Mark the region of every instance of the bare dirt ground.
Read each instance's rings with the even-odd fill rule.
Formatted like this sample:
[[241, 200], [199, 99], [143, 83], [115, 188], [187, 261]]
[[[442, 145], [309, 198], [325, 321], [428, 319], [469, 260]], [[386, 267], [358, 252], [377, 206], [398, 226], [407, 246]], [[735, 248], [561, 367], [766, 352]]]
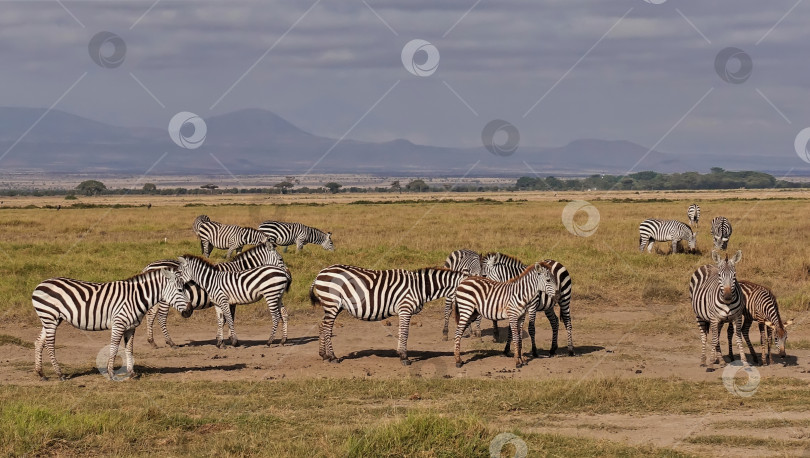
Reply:
[[[341, 313], [334, 334], [335, 353], [343, 360], [338, 364], [323, 362], [318, 355], [318, 324], [322, 315], [315, 309], [291, 313], [288, 346], [265, 346], [271, 325], [268, 317], [250, 318], [251, 311], [236, 316], [236, 328], [242, 346], [219, 349], [214, 346], [215, 322], [213, 310], [202, 311], [185, 321], [172, 311], [168, 326], [179, 349], [168, 348], [156, 326], [157, 349], [147, 345], [144, 325], [138, 328], [135, 347], [136, 368], [144, 378], [173, 381], [271, 380], [334, 377], [373, 379], [416, 377], [503, 379], [531, 379], [558, 378], [574, 383], [588, 377], [672, 377], [692, 381], [713, 381], [721, 385], [722, 366], [710, 374], [699, 366], [700, 343], [697, 330], [675, 337], [649, 329], [657, 311], [644, 308], [599, 312], [594, 305], [574, 316], [574, 343], [577, 357], [565, 356], [565, 332], [561, 325], [560, 356], [547, 357], [551, 331], [545, 317], [538, 316], [538, 342], [542, 356], [515, 370], [514, 360], [501, 355], [502, 343], [494, 344], [487, 324], [483, 338], [462, 338], [463, 367], [455, 368], [452, 341], [441, 340], [442, 304], [434, 302], [413, 320], [408, 345], [412, 366], [402, 366], [395, 353], [397, 321], [365, 323]], [[810, 447], [810, 428], [792, 426], [776, 429], [756, 429], [747, 424], [732, 428], [719, 422], [738, 421], [740, 413], [709, 412], [697, 415], [621, 415], [568, 414], [561, 412], [533, 419], [520, 415], [529, 427], [528, 432], [550, 432], [637, 444], [648, 444], [708, 455], [772, 455], [776, 451], [762, 446], [697, 444], [686, 441], [691, 435], [732, 435], [764, 439], [776, 438]], [[106, 382], [95, 368], [97, 355], [105, 363], [109, 332], [86, 333], [63, 324], [57, 332], [57, 356], [70, 380], [66, 383], [98, 385]], [[31, 385], [56, 382], [41, 382], [33, 373], [33, 350], [14, 344], [0, 345], [0, 383]], [[810, 381], [810, 350], [790, 349], [788, 340], [788, 357], [768, 366], [756, 367], [762, 377], [792, 377]], [[749, 411], [744, 416], [744, 420], [810, 421], [810, 412]], [[39, 328], [2, 325], [0, 332], [32, 343]], [[53, 373], [46, 355], [44, 365], [47, 374]], [[523, 347], [528, 354], [530, 342], [526, 337]], [[720, 346], [727, 349], [723, 335]]]

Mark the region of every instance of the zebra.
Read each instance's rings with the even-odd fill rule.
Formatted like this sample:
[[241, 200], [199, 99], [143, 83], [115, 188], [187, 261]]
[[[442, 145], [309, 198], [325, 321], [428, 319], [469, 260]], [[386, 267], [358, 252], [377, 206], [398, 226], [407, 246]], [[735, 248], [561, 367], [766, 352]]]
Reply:
[[687, 214], [690, 226], [698, 227], [698, 224], [700, 216], [700, 208], [698, 204], [693, 203], [688, 207]]
[[654, 242], [671, 241], [672, 245], [672, 253], [676, 253], [678, 244], [682, 240], [687, 241], [690, 251], [694, 252], [696, 245], [696, 239], [697, 233], [693, 233], [688, 225], [680, 221], [674, 220], [647, 219], [640, 224], [639, 229], [640, 234], [639, 243], [639, 249], [642, 254], [646, 245], [649, 252], [652, 252]]
[[[785, 346], [788, 335], [786, 328], [793, 323], [793, 319], [783, 323], [780, 315], [776, 298], [772, 291], [765, 287], [749, 281], [739, 280], [739, 284], [745, 299], [746, 306], [743, 312], [743, 323], [741, 332], [755, 363], [769, 365], [771, 361], [771, 340], [773, 339], [777, 351], [782, 358], [786, 357]], [[751, 326], [754, 321], [758, 323], [762, 356], [762, 361], [758, 360], [757, 354], [750, 341], [749, 332]], [[729, 357], [733, 360], [732, 342], [733, 328], [728, 326]], [[722, 331], [722, 322], [718, 331]]]
[[[558, 346], [559, 320], [553, 309], [555, 302], [559, 305], [560, 315], [567, 332], [567, 347], [569, 356], [574, 356], [570, 307], [572, 291], [572, 281], [569, 271], [558, 261], [550, 259], [543, 260], [551, 266], [551, 273], [556, 284], [557, 296], [550, 296], [541, 291], [536, 301], [533, 301], [528, 311], [528, 327], [532, 345], [532, 357], [538, 357], [535, 336], [536, 313], [543, 310], [552, 328], [552, 341], [548, 356], [555, 356]], [[489, 253], [483, 256], [482, 264], [486, 277], [497, 281], [504, 282], [522, 273], [527, 266], [514, 257], [501, 253]], [[508, 334], [504, 352], [508, 354], [510, 338]], [[494, 335], [498, 335], [497, 321], [493, 321]], [[475, 322], [480, 330], [480, 319]], [[511, 333], [510, 327], [507, 333]]]
[[201, 247], [203, 256], [208, 258], [213, 248], [228, 249], [225, 259], [229, 258], [234, 251], [238, 254], [241, 252], [244, 245], [258, 245], [263, 244], [267, 241], [267, 237], [259, 231], [253, 228], [224, 224], [213, 221], [208, 221], [201, 224], [199, 231], [199, 237], [201, 241]]
[[707, 335], [711, 331], [711, 342], [710, 347], [712, 352], [708, 365], [707, 372], [714, 371], [714, 364], [718, 363], [719, 333], [719, 322], [733, 322], [733, 330], [743, 365], [748, 365], [742, 345], [741, 329], [743, 321], [743, 311], [745, 307], [745, 297], [736, 278], [736, 266], [742, 258], [742, 252], [738, 251], [731, 260], [727, 254], [724, 260], [716, 251], [712, 251], [712, 258], [716, 265], [704, 265], [697, 269], [690, 278], [690, 296], [697, 323], [701, 333], [702, 350], [701, 367], [706, 367]]
[[541, 291], [552, 297], [557, 295], [556, 283], [551, 279], [551, 265], [544, 260], [528, 267], [519, 275], [505, 282], [499, 282], [483, 277], [468, 277], [460, 282], [456, 290], [454, 305], [456, 324], [454, 354], [457, 367], [461, 367], [460, 346], [462, 334], [475, 315], [479, 314], [488, 319], [508, 319], [512, 332], [512, 343], [516, 367], [520, 368], [525, 362], [522, 356], [522, 326], [527, 310]]
[[201, 237], [200, 229], [203, 223], [210, 222], [210, 218], [206, 215], [198, 215], [193, 222], [192, 227], [196, 236], [200, 239], [200, 245], [202, 254], [206, 251]]
[[43, 380], [47, 380], [42, 371], [42, 348], [47, 348], [57, 377], [61, 380], [66, 380], [55, 356], [55, 330], [63, 320], [79, 329], [91, 331], [111, 330], [110, 354], [107, 366], [107, 375], [113, 380], [115, 358], [123, 336], [126, 355], [127, 377], [135, 377], [133, 352], [135, 328], [139, 325], [147, 311], [160, 301], [170, 304], [182, 313], [188, 307], [188, 299], [184, 293], [182, 280], [178, 272], [170, 269], [161, 269], [137, 275], [128, 279], [104, 283], [90, 282], [66, 278], [52, 278], [44, 281], [35, 288], [32, 295], [33, 306], [42, 324], [42, 329], [35, 343], [35, 371]]
[[332, 332], [336, 318], [341, 311], [345, 309], [353, 316], [364, 321], [379, 321], [395, 315], [399, 316], [399, 338], [397, 352], [403, 365], [412, 364], [407, 355], [407, 341], [411, 317], [422, 310], [425, 303], [452, 294], [459, 282], [466, 277], [465, 273], [442, 268], [424, 268], [416, 270], [373, 270], [347, 265], [332, 265], [319, 272], [310, 288], [310, 300], [314, 306], [320, 304], [324, 310], [324, 316], [320, 327], [319, 342], [319, 354], [325, 361], [340, 362], [335, 356], [332, 345]]
[[[477, 276], [482, 275], [482, 259], [480, 254], [474, 251], [466, 249], [453, 251], [445, 260], [444, 267], [453, 270], [465, 272], [469, 275]], [[448, 330], [449, 320], [451, 315], [453, 298], [451, 294], [445, 298], [444, 323], [442, 331], [444, 341], [448, 341]]]
[[[239, 346], [235, 331], [230, 306], [248, 304], [264, 298], [272, 315], [273, 325], [267, 344], [269, 347], [273, 341], [280, 317], [284, 322], [282, 297], [285, 292], [289, 291], [291, 280], [289, 272], [286, 268], [264, 265], [245, 270], [234, 272], [220, 270], [204, 258], [192, 255], [185, 255], [178, 258], [179, 265], [178, 270], [185, 282], [193, 281], [207, 292], [210, 301], [215, 303], [222, 315], [218, 317], [217, 347], [223, 347], [223, 317], [230, 330], [230, 339], [233, 346]], [[284, 326], [280, 345], [284, 345], [287, 339], [286, 326]]]
[[713, 219], [711, 225], [711, 231], [714, 243], [714, 248], [717, 250], [726, 250], [729, 239], [732, 233], [732, 227], [728, 219], [722, 216], [718, 216]]
[[[263, 265], [269, 265], [284, 268], [288, 275], [288, 281], [292, 281], [291, 275], [279, 253], [275, 250], [275, 246], [270, 241], [265, 244], [256, 246], [236, 256], [232, 261], [221, 263], [215, 265], [216, 270], [233, 272], [240, 271]], [[169, 306], [162, 302], [147, 312], [147, 342], [157, 349], [153, 336], [155, 318], [157, 318], [167, 345], [173, 348], [177, 348], [170, 336], [166, 324]], [[182, 316], [186, 318], [190, 317], [194, 311], [218, 305], [211, 301], [206, 291], [194, 282], [190, 282], [185, 285], [185, 290], [190, 299], [190, 305]], [[144, 268], [143, 272], [165, 267], [177, 269], [180, 264], [175, 260], [162, 260], [151, 263]], [[283, 305], [281, 310], [283, 334], [286, 335], [287, 323], [287, 312]], [[220, 327], [219, 334], [223, 333], [222, 327], [223, 321], [222, 313], [218, 307], [214, 307], [217, 315], [217, 321]], [[230, 304], [231, 318], [235, 319], [236, 304]]]
[[296, 244], [296, 251], [300, 251], [307, 243], [320, 245], [325, 249], [329, 251], [334, 251], [334, 246], [331, 238], [332, 232], [324, 232], [318, 229], [304, 225], [300, 223], [292, 223], [276, 221], [265, 221], [259, 225], [259, 231], [266, 235], [269, 240], [280, 246], [284, 246], [285, 253], [289, 245]]

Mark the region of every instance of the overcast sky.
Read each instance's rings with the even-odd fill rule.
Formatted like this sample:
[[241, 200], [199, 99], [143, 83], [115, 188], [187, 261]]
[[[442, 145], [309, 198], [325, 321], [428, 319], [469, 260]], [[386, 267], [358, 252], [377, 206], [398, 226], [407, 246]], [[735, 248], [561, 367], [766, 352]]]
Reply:
[[[380, 141], [404, 138], [417, 143], [446, 146], [480, 146], [482, 128], [493, 119], [503, 119], [518, 127], [521, 145], [556, 146], [581, 138], [626, 139], [668, 153], [713, 151], [734, 154], [794, 155], [796, 133], [810, 125], [810, 26], [810, 2], [745, 0], [669, 0], [657, 5], [641, 0], [582, 1], [570, 0], [362, 0], [230, 1], [208, 2], [185, 1], [64, 2], [3, 0], [0, 12], [1, 106], [54, 107], [93, 119], [120, 125], [165, 127], [174, 113], [187, 110], [204, 117], [245, 108], [261, 108], [273, 111], [307, 131], [324, 136]], [[414, 38], [434, 44], [440, 55], [436, 72], [428, 76], [413, 76], [402, 64], [401, 51]], [[122, 65], [104, 69], [91, 60], [87, 43], [101, 30], [118, 35], [127, 45]], [[754, 70], [741, 85], [723, 81], [714, 68], [717, 54], [726, 47], [738, 47], [750, 56]], [[740, 67], [739, 61], [732, 59], [726, 69], [734, 74]], [[796, 167], [809, 167], [797, 158]], [[109, 55], [111, 43], [101, 49]]]

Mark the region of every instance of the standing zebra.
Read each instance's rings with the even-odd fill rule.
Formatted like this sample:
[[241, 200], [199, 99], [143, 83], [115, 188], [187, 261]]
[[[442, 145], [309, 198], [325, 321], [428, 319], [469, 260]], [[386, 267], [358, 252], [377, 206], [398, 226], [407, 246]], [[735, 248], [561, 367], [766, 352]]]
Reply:
[[259, 231], [266, 235], [269, 240], [280, 246], [284, 246], [285, 253], [289, 245], [296, 244], [297, 251], [301, 251], [306, 243], [321, 245], [325, 250], [334, 251], [334, 246], [331, 238], [332, 232], [324, 232], [318, 229], [298, 223], [291, 223], [276, 221], [266, 221], [259, 225]]
[[[222, 271], [205, 259], [194, 255], [185, 255], [178, 258], [180, 275], [185, 282], [193, 281], [207, 292], [210, 301], [216, 304], [222, 315], [218, 320], [217, 347], [223, 347], [223, 317], [230, 330], [231, 345], [238, 346], [238, 341], [235, 331], [230, 305], [250, 304], [264, 298], [272, 315], [273, 327], [267, 345], [271, 346], [282, 314], [283, 307], [282, 296], [290, 288], [290, 274], [286, 268], [264, 265], [245, 270], [234, 272]], [[286, 325], [280, 344], [283, 345], [287, 341]]]
[[[482, 259], [479, 253], [466, 249], [461, 249], [453, 252], [448, 256], [443, 266], [448, 269], [467, 273], [469, 275], [478, 276], [482, 275]], [[448, 295], [445, 299], [444, 322], [442, 332], [444, 341], [448, 340], [448, 329], [449, 321], [452, 310], [453, 295]]]
[[499, 282], [483, 277], [469, 277], [459, 283], [455, 297], [455, 316], [457, 322], [454, 351], [456, 367], [461, 367], [460, 346], [462, 334], [475, 315], [479, 314], [490, 320], [508, 319], [512, 334], [512, 343], [516, 365], [519, 369], [525, 362], [522, 356], [522, 326], [527, 310], [541, 291], [552, 297], [557, 295], [555, 283], [551, 278], [550, 263], [542, 261], [528, 267], [519, 275], [505, 282]]
[[[739, 284], [745, 299], [746, 306], [743, 312], [743, 323], [741, 332], [756, 364], [761, 362], [766, 365], [771, 364], [771, 340], [773, 339], [777, 351], [782, 358], [786, 357], [785, 346], [788, 335], [786, 328], [793, 323], [792, 319], [784, 323], [780, 315], [776, 298], [772, 291], [765, 287], [752, 282], [740, 280]], [[757, 354], [750, 341], [749, 332], [751, 326], [754, 321], [758, 323], [762, 356], [762, 360], [758, 361]], [[733, 328], [728, 326], [729, 357], [733, 360], [732, 341]], [[722, 322], [719, 329], [722, 330]]]
[[267, 241], [267, 237], [259, 231], [253, 228], [224, 224], [213, 221], [208, 221], [201, 224], [199, 230], [199, 234], [203, 256], [207, 258], [211, 254], [212, 248], [225, 249], [229, 250], [224, 258], [229, 258], [234, 249], [238, 255], [245, 245], [258, 245], [263, 244]]
[[107, 366], [107, 373], [110, 378], [114, 377], [113, 366], [122, 337], [124, 341], [128, 377], [135, 377], [133, 351], [135, 330], [147, 311], [160, 301], [170, 304], [182, 313], [186, 310], [188, 300], [183, 291], [183, 283], [177, 271], [166, 269], [138, 274], [128, 279], [104, 283], [96, 283], [64, 278], [54, 278], [43, 281], [34, 290], [32, 296], [33, 307], [42, 323], [42, 329], [35, 343], [35, 372], [45, 381], [42, 369], [42, 348], [47, 348], [57, 377], [64, 380], [55, 352], [55, 330], [63, 320], [82, 330], [95, 331], [111, 329], [110, 355]]
[[745, 307], [745, 298], [736, 277], [736, 264], [742, 259], [742, 252], [738, 251], [730, 261], [727, 254], [723, 260], [716, 251], [712, 251], [712, 258], [716, 265], [704, 265], [697, 269], [693, 274], [690, 280], [690, 295], [693, 308], [701, 335], [702, 348], [701, 367], [706, 367], [707, 335], [711, 331], [711, 339], [710, 347], [712, 352], [708, 365], [707, 372], [714, 371], [714, 364], [718, 363], [719, 333], [719, 324], [724, 321], [733, 323], [735, 338], [743, 364], [748, 365], [742, 345], [741, 329], [743, 321], [743, 311]]
[[[249, 269], [263, 265], [277, 266], [286, 270], [290, 283], [292, 278], [282, 259], [271, 242], [256, 246], [236, 256], [232, 261], [216, 264], [215, 268], [220, 271], [236, 272]], [[206, 291], [194, 282], [186, 283], [184, 288], [190, 300], [188, 309], [183, 313], [183, 317], [189, 317], [196, 310], [214, 307], [217, 315], [217, 320], [219, 327], [218, 335], [223, 335], [223, 316], [216, 303], [211, 301]], [[161, 328], [167, 345], [173, 348], [177, 347], [171, 339], [166, 324], [169, 306], [162, 302], [147, 312], [147, 342], [156, 348], [153, 336], [153, 325], [156, 317]], [[160, 268], [168, 267], [177, 270], [180, 263], [176, 260], [162, 260], [151, 263], [144, 268], [144, 272]], [[287, 312], [283, 305], [281, 310], [283, 334], [287, 334]], [[231, 318], [235, 319], [236, 304], [230, 304]]]
[[714, 248], [717, 250], [726, 250], [729, 239], [732, 233], [732, 226], [726, 217], [720, 216], [713, 218], [711, 228], [714, 244]]
[[698, 224], [700, 216], [700, 206], [696, 204], [692, 204], [688, 207], [687, 214], [690, 226], [698, 227]]
[[693, 233], [688, 225], [676, 220], [647, 219], [640, 224], [639, 229], [640, 234], [639, 243], [639, 249], [642, 254], [646, 245], [649, 252], [652, 252], [654, 242], [671, 241], [672, 247], [672, 253], [676, 253], [678, 244], [682, 240], [687, 241], [690, 251], [694, 251], [696, 246], [696, 237], [697, 233]]
[[[559, 320], [553, 309], [555, 302], [559, 305], [560, 315], [567, 332], [567, 338], [568, 356], [574, 356], [570, 307], [572, 291], [572, 284], [571, 277], [567, 269], [560, 262], [550, 259], [546, 259], [543, 261], [549, 264], [552, 276], [556, 284], [557, 296], [549, 296], [544, 291], [540, 292], [536, 300], [531, 303], [528, 312], [528, 328], [532, 343], [532, 353], [533, 357], [538, 357], [535, 336], [536, 313], [543, 310], [552, 328], [552, 341], [548, 356], [555, 356], [558, 346]], [[524, 271], [527, 266], [517, 259], [508, 255], [500, 253], [489, 253], [483, 257], [482, 263], [486, 277], [497, 281], [504, 282], [515, 277]], [[508, 336], [504, 352], [508, 352], [510, 339]], [[497, 321], [493, 321], [495, 335], [497, 335]], [[480, 329], [480, 319], [475, 322]], [[511, 327], [507, 331], [511, 333]]]
[[205, 254], [205, 247], [204, 247], [200, 231], [200, 229], [203, 223], [210, 222], [210, 218], [206, 215], [198, 215], [193, 222], [192, 227], [196, 236], [200, 239], [201, 252]]
[[394, 315], [399, 316], [399, 339], [397, 352], [403, 365], [410, 365], [407, 355], [407, 341], [411, 317], [421, 311], [425, 303], [452, 294], [459, 282], [466, 277], [465, 273], [442, 268], [425, 268], [412, 271], [406, 270], [373, 270], [347, 265], [332, 265], [320, 271], [310, 289], [310, 298], [313, 305], [321, 304], [324, 310], [324, 317], [321, 324], [319, 340], [319, 354], [325, 360], [332, 362], [339, 362], [334, 353], [332, 345], [332, 332], [335, 320], [339, 313], [345, 309], [353, 316], [364, 321], [379, 321]]

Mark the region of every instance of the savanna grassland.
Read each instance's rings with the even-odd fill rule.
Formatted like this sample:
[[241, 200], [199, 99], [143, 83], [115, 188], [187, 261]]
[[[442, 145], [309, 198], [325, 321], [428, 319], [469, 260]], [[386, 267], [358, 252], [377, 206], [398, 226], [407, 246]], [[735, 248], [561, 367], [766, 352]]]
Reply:
[[[453, 195], [455, 202], [404, 194], [293, 198], [197, 197], [192, 201], [171, 197], [146, 198], [82, 199], [78, 203], [138, 205], [133, 207], [68, 208], [73, 201], [29, 198], [6, 201], [0, 211], [0, 385], [0, 453], [16, 455], [155, 454], [171, 455], [488, 456], [491, 442], [500, 433], [513, 433], [526, 443], [530, 456], [778, 454], [804, 454], [810, 438], [810, 332], [807, 325], [810, 314], [808, 201], [801, 192], [730, 192], [696, 193], [611, 193], [609, 197], [580, 193], [492, 193]], [[40, 326], [31, 306], [31, 291], [42, 280], [57, 275], [103, 282], [132, 276], [152, 261], [200, 251], [190, 223], [201, 212], [218, 221], [253, 226], [267, 219], [297, 221], [333, 232], [334, 253], [309, 244], [301, 253], [282, 253], [294, 280], [284, 302], [290, 312], [292, 346], [264, 347], [270, 319], [263, 303], [238, 308], [236, 325], [245, 346], [220, 350], [213, 346], [213, 313], [197, 313], [186, 321], [171, 311], [170, 330], [180, 348], [156, 347], [146, 345], [143, 328], [136, 332], [135, 359], [141, 379], [119, 383], [107, 381], [95, 370], [95, 357], [110, 333], [84, 333], [61, 326], [57, 334], [57, 355], [70, 380], [42, 382], [33, 374], [32, 343]], [[518, 371], [488, 334], [482, 339], [463, 339], [462, 352], [467, 363], [461, 370], [452, 366], [452, 343], [441, 340], [443, 301], [431, 302], [413, 322], [409, 348], [415, 363], [403, 369], [394, 356], [396, 324], [363, 323], [342, 313], [335, 334], [335, 352], [347, 358], [338, 365], [320, 362], [317, 353], [317, 325], [322, 315], [309, 304], [308, 287], [319, 270], [335, 262], [375, 268], [414, 268], [440, 265], [451, 251], [461, 248], [509, 253], [527, 262], [549, 257], [569, 268], [573, 279], [572, 311], [576, 357], [542, 355]], [[744, 251], [737, 277], [769, 286], [777, 295], [783, 318], [795, 318], [787, 345], [788, 357], [760, 369], [761, 381], [754, 396], [741, 397], [725, 389], [720, 372], [706, 373], [699, 365], [700, 342], [688, 296], [688, 279], [696, 267], [711, 262], [710, 220], [722, 214], [734, 225], [728, 252]], [[686, 219], [686, 207], [694, 201], [703, 209], [696, 254], [669, 254], [669, 245], [659, 244], [657, 254], [638, 253], [638, 224], [647, 217]], [[589, 200], [599, 212], [598, 230], [591, 236], [579, 237], [566, 230], [561, 217], [568, 200]], [[542, 314], [538, 319], [538, 347], [548, 349], [549, 327]], [[587, 214], [579, 212], [573, 223], [586, 226]], [[19, 208], [61, 204], [63, 208]], [[225, 251], [215, 250], [213, 259], [220, 260]]]

